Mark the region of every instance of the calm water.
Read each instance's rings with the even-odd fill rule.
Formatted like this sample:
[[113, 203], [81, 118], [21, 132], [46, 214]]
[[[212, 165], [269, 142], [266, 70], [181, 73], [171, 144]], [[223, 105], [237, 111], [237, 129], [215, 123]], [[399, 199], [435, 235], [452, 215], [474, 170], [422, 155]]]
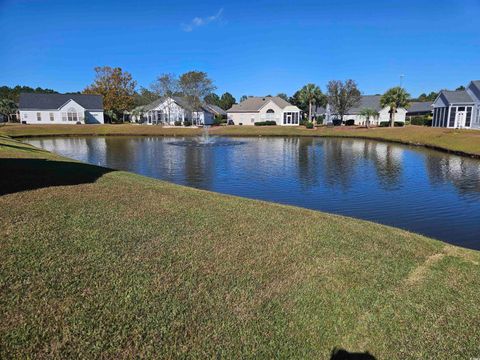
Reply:
[[[246, 197], [293, 205], [365, 219], [402, 228], [466, 247], [480, 249], [480, 161], [446, 154], [424, 149], [364, 140], [304, 138], [265, 138], [217, 139], [224, 146], [189, 146], [190, 139], [155, 137], [97, 137], [81, 138], [29, 139], [29, 143], [66, 156], [86, 162], [129, 171], [193, 187]], [[235, 146], [228, 146], [229, 141], [238, 142]]]

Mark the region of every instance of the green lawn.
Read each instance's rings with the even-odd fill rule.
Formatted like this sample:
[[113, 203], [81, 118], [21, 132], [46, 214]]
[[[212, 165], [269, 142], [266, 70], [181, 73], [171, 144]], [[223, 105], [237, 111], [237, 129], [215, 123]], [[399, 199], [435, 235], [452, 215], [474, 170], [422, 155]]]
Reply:
[[[262, 127], [254, 126], [223, 126], [210, 129], [211, 134], [229, 136], [326, 136], [364, 138], [379, 140], [384, 140], [415, 145], [424, 145], [429, 147], [471, 156], [480, 157], [480, 130], [459, 130], [414, 126], [409, 126], [402, 128], [374, 128], [368, 129], [357, 127], [343, 127], [331, 128], [321, 127], [310, 131], [304, 127], [266, 126]], [[0, 133], [16, 137], [39, 136], [50, 136], [61, 135], [65, 136], [80, 135], [125, 135], [196, 136], [201, 134], [202, 129], [186, 128], [165, 128], [157, 126], [123, 124], [125, 125], [7, 125], [0, 128]]]
[[0, 140], [0, 210], [0, 358], [130, 358], [134, 357], [165, 358], [294, 358], [327, 359], [334, 346], [361, 353], [367, 350], [378, 359], [467, 359], [480, 356], [480, 253], [455, 247], [404, 231], [363, 221], [302, 209], [200, 191], [132, 174], [74, 162], [28, 146], [3, 136]]

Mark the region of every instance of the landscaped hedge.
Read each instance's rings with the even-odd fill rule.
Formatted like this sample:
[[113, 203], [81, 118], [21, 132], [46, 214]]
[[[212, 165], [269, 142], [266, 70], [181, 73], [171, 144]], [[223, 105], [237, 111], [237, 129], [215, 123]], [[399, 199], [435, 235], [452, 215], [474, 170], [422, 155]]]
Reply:
[[346, 127], [347, 126], [351, 126], [355, 125], [355, 120], [351, 119], [347, 120], [345, 122]]
[[183, 125], [187, 127], [191, 126], [192, 124], [193, 123], [189, 120], [184, 120]]
[[336, 119], [332, 120], [333, 125], [336, 126], [341, 126], [342, 124], [342, 120], [340, 119]]
[[263, 121], [261, 122], [255, 122], [254, 125], [257, 126], [272, 126], [277, 125], [276, 121]]
[[411, 125], [427, 126], [431, 126], [432, 121], [429, 116], [413, 116], [410, 120]]
[[[379, 126], [382, 127], [389, 127], [390, 125], [390, 121], [383, 121], [381, 122], [380, 122]], [[396, 127], [402, 127], [404, 126], [404, 122], [396, 121], [394, 123], [395, 128]]]
[[313, 122], [306, 122], [305, 126], [306, 126], [307, 129], [313, 129], [314, 127], [314, 126]]

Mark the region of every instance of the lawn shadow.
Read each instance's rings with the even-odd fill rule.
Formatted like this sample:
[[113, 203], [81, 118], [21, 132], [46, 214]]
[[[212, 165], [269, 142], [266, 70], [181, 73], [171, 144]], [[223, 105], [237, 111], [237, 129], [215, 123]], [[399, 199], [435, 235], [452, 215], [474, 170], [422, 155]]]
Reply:
[[10, 194], [23, 191], [55, 186], [72, 185], [92, 183], [105, 174], [114, 170], [102, 167], [76, 162], [47, 160], [30, 158], [26, 159], [20, 158], [0, 158], [0, 195]]
[[368, 351], [360, 353], [356, 352], [350, 352], [344, 349], [338, 348], [336, 347], [332, 350], [330, 360], [376, 360], [376, 358], [371, 354]]

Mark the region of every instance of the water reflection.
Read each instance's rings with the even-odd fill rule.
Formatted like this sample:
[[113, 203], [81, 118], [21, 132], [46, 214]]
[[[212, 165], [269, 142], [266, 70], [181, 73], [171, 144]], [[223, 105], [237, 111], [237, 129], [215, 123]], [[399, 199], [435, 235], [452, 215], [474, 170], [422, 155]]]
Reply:
[[362, 218], [407, 229], [468, 247], [480, 248], [480, 161], [422, 149], [372, 141], [347, 139], [291, 138], [249, 138], [237, 139], [242, 145], [214, 147], [174, 146], [175, 142], [186, 140], [181, 138], [131, 137], [107, 137], [103, 138], [79, 138], [29, 139], [30, 143], [78, 160], [133, 172], [189, 186], [247, 197], [289, 204]]

